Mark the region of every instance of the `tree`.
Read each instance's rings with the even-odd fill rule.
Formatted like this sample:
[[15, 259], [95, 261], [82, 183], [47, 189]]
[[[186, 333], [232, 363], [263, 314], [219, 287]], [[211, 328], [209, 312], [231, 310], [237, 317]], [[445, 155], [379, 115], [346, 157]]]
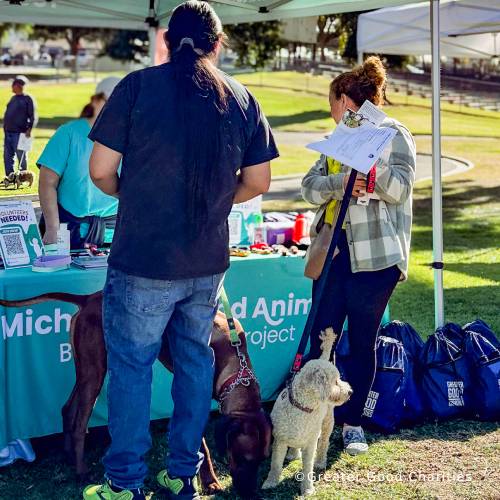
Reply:
[[140, 61], [143, 57], [148, 55], [149, 41], [148, 34], [146, 31], [122, 30], [116, 30], [106, 42], [103, 49], [103, 53], [116, 60], [129, 61]]
[[282, 46], [281, 31], [281, 25], [280, 21], [264, 21], [266, 22], [244, 23], [236, 25], [225, 26], [225, 31], [229, 38], [229, 45], [236, 53], [238, 57], [237, 62], [237, 66], [249, 66], [255, 69], [260, 69], [264, 67], [274, 59], [277, 51]]
[[317, 25], [318, 29], [317, 41], [321, 52], [321, 62], [325, 62], [326, 59], [325, 54], [325, 49], [333, 40], [339, 36], [338, 31], [338, 25], [337, 16], [333, 15], [323, 15], [318, 17]]
[[[74, 56], [78, 54], [82, 38], [91, 41], [100, 40], [104, 42], [112, 36], [114, 30], [101, 28], [83, 28], [77, 27], [49, 26], [39, 26], [35, 25], [30, 37], [33, 39], [52, 40], [63, 38], [67, 41], [70, 47], [70, 54]], [[76, 69], [76, 57], [75, 58], [75, 65], [74, 69]]]
[[338, 27], [339, 37], [339, 47], [341, 56], [351, 62], [358, 60], [357, 59], [357, 30], [358, 18], [361, 12], [351, 12], [340, 14], [337, 17], [339, 28]]

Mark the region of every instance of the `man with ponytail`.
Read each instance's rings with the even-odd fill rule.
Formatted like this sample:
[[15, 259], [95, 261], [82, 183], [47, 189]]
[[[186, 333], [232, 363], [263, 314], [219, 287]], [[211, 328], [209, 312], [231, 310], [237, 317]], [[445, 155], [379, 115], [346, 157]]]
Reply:
[[[405, 126], [393, 119], [387, 117], [381, 126], [394, 128], [398, 133], [376, 164], [374, 194], [368, 205], [357, 204], [357, 199], [367, 192], [367, 179], [358, 173], [337, 250], [328, 275], [328, 280], [320, 304], [316, 322], [312, 328], [310, 358], [318, 358], [321, 353], [320, 332], [330, 326], [340, 334], [347, 317], [350, 360], [347, 367], [346, 380], [353, 389], [353, 397], [341, 408], [344, 419], [343, 439], [346, 452], [353, 455], [365, 453], [368, 449], [361, 423], [365, 403], [375, 375], [375, 345], [377, 332], [389, 299], [397, 283], [407, 278], [412, 218], [412, 191], [415, 178], [416, 160], [415, 142]], [[330, 86], [330, 105], [332, 118], [339, 123], [347, 109], [356, 112], [366, 100], [380, 107], [385, 100], [386, 72], [379, 58], [373, 56], [352, 70], [335, 77]], [[312, 227], [312, 238], [316, 236], [325, 223], [334, 226], [349, 175], [350, 168], [322, 155], [302, 181], [302, 194], [305, 200], [320, 206]], [[313, 281], [313, 298], [316, 285]]]
[[[174, 364], [172, 395], [174, 406], [170, 427], [166, 469], [158, 474], [158, 480], [172, 498], [187, 499], [198, 498], [194, 479], [203, 458], [199, 450], [211, 403], [214, 356], [209, 344], [211, 329], [224, 274], [229, 265], [229, 239], [227, 219], [233, 203], [246, 201], [268, 190], [270, 181], [270, 161], [278, 156], [270, 128], [255, 98], [240, 84], [217, 69], [215, 63], [225, 37], [220, 20], [207, 2], [187, 1], [173, 11], [164, 39], [169, 51], [169, 63], [131, 73], [116, 88], [89, 135], [95, 143], [90, 163], [90, 173], [95, 184], [104, 192], [119, 198], [119, 209], [104, 293], [103, 314], [105, 339], [108, 353], [108, 401], [111, 444], [103, 460], [106, 482], [87, 487], [84, 492], [85, 499], [130, 499], [145, 498], [142, 489], [147, 470], [144, 458], [151, 445], [149, 431], [152, 367], [161, 346], [163, 332], [168, 324], [168, 339]], [[116, 173], [121, 159], [122, 165], [120, 176]]]

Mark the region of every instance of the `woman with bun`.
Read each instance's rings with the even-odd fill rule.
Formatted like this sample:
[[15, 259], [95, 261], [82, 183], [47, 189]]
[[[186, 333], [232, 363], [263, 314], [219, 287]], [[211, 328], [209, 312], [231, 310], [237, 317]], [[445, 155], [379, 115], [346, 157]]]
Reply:
[[[398, 133], [376, 163], [375, 188], [368, 205], [357, 204], [357, 199], [365, 194], [367, 182], [364, 174], [357, 175], [341, 235], [330, 270], [315, 324], [312, 331], [309, 358], [317, 358], [321, 354], [319, 332], [330, 326], [339, 334], [347, 317], [350, 362], [345, 375], [353, 390], [353, 396], [343, 408], [345, 416], [343, 435], [345, 451], [355, 456], [368, 450], [361, 423], [365, 404], [375, 373], [376, 364], [375, 349], [376, 335], [386, 306], [397, 283], [407, 278], [412, 216], [412, 190], [415, 177], [416, 159], [415, 143], [408, 129], [394, 119], [387, 117], [380, 126], [394, 128]], [[362, 65], [338, 76], [331, 82], [329, 97], [332, 118], [338, 125], [347, 110], [357, 112], [366, 99], [377, 106], [383, 105], [386, 83], [386, 72], [379, 57], [369, 57]], [[351, 168], [323, 155], [302, 180], [302, 194], [305, 200], [319, 206], [311, 232], [314, 239], [325, 223], [334, 226]], [[313, 281], [313, 297], [318, 284]]]

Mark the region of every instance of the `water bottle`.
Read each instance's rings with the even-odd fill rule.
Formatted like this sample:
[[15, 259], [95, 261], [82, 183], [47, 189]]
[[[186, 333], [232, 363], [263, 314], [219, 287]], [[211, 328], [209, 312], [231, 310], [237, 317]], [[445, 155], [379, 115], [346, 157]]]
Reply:
[[267, 239], [266, 230], [265, 226], [263, 222], [263, 215], [257, 212], [254, 216], [254, 244], [261, 243], [267, 243]]
[[57, 247], [59, 255], [70, 255], [70, 232], [67, 227], [67, 223], [61, 223], [57, 232]]

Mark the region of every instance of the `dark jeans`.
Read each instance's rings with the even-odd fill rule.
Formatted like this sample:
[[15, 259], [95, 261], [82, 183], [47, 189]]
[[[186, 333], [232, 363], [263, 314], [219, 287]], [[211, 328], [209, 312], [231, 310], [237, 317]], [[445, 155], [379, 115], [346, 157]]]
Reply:
[[14, 170], [14, 164], [16, 154], [20, 165], [20, 170], [27, 170], [27, 153], [24, 151], [16, 149], [19, 141], [20, 133], [14, 132], [9, 132], [5, 131], [4, 144], [4, 164], [6, 176], [15, 171]]
[[[318, 358], [321, 354], [319, 335], [320, 331], [331, 326], [338, 335], [341, 331], [347, 316], [350, 353], [353, 362], [348, 364], [353, 368], [346, 373], [346, 378], [353, 390], [352, 398], [344, 405], [345, 422], [354, 426], [360, 425], [363, 408], [375, 374], [376, 365], [375, 348], [376, 337], [379, 326], [390, 297], [399, 279], [401, 272], [396, 266], [377, 271], [352, 273], [346, 235], [344, 230], [338, 245], [340, 252], [333, 260], [315, 323], [312, 330], [310, 351], [308, 357], [310, 359]], [[315, 296], [317, 281], [313, 285], [313, 297]]]

